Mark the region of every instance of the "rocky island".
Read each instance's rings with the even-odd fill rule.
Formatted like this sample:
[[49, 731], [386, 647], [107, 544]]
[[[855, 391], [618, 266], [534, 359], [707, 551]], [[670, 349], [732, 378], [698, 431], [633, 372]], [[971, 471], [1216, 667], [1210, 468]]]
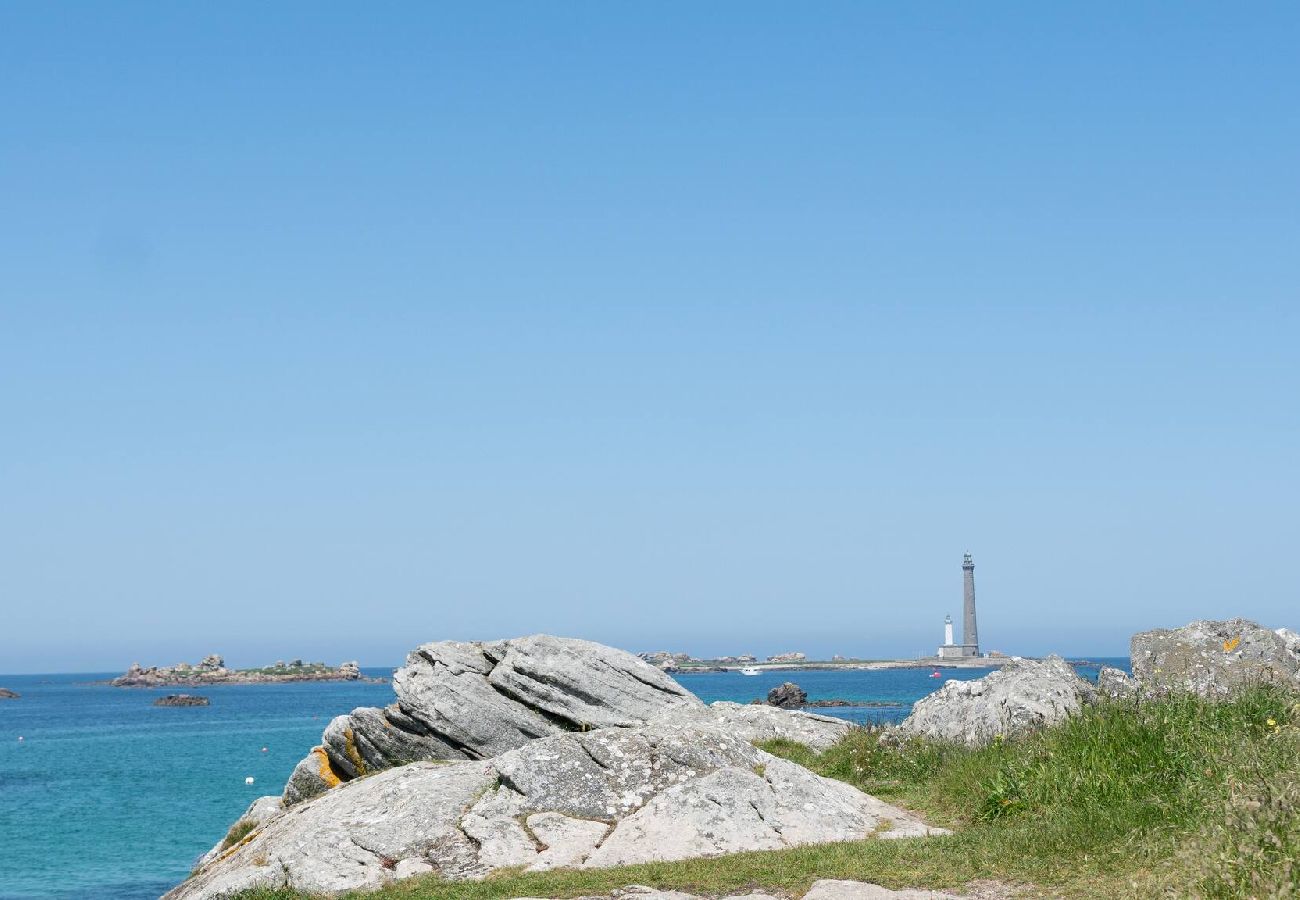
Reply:
[[161, 687], [224, 684], [248, 684], [319, 681], [362, 681], [359, 665], [356, 661], [344, 662], [334, 669], [321, 662], [305, 662], [298, 658], [288, 662], [278, 661], [269, 667], [242, 669], [228, 669], [222, 656], [213, 654], [206, 657], [197, 664], [182, 663], [169, 667], [142, 667], [136, 662], [123, 674], [110, 682], [112, 686], [133, 687]]
[[0, 688], [0, 699], [18, 699], [21, 695], [11, 690], [3, 688]]
[[208, 697], [186, 694], [170, 694], [155, 700], [153, 705], [159, 707], [203, 707], [211, 705]]

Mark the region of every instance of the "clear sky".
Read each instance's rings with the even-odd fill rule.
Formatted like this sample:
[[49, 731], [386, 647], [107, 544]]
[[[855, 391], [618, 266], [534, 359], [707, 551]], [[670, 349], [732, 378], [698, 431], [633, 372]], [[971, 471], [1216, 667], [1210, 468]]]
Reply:
[[418, 642], [552, 631], [648, 650], [913, 656], [937, 645], [945, 612], [960, 617], [961, 552], [975, 553], [984, 646], [1013, 653], [1122, 654], [1133, 630], [1238, 614], [1300, 628], [1297, 560], [1300, 466], [1300, 7], [1290, 3], [548, 3], [8, 3], [0, 5], [0, 672], [108, 670], [222, 653], [235, 665], [298, 656], [391, 665]]

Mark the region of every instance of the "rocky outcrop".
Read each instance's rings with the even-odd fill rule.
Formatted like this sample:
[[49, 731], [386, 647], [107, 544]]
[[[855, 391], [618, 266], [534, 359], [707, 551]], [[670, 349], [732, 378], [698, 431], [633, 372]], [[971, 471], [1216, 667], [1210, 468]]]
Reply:
[[152, 702], [155, 707], [201, 707], [210, 705], [209, 698], [201, 696], [185, 694], [174, 694], [161, 697]]
[[1288, 646], [1287, 629], [1274, 631], [1242, 618], [1219, 621], [1196, 621], [1177, 629], [1159, 629], [1138, 633], [1131, 639], [1131, 655], [1134, 678], [1144, 696], [1162, 696], [1179, 693], [1189, 693], [1211, 698], [1227, 697], [1245, 685], [1264, 682], [1300, 687], [1300, 656]]
[[360, 708], [329, 723], [319, 746], [295, 768], [283, 798], [289, 805], [321, 793], [342, 782], [416, 760], [490, 759], [536, 739], [570, 731], [639, 726], [677, 707], [703, 708], [699, 700], [654, 666], [628, 653], [588, 641], [536, 635], [497, 642], [437, 642], [423, 645], [410, 654], [393, 679], [397, 702], [384, 709]]
[[796, 741], [818, 751], [827, 749], [855, 727], [846, 720], [767, 706], [718, 701], [706, 707], [694, 706], [678, 707], [656, 719], [656, 724], [667, 724], [688, 727], [716, 729], [747, 742], [756, 743], [777, 739]]
[[321, 681], [348, 681], [362, 678], [357, 662], [345, 662], [336, 669], [321, 663], [305, 663], [298, 659], [290, 663], [278, 662], [266, 668], [236, 670], [227, 668], [223, 658], [215, 653], [205, 657], [197, 664], [182, 663], [168, 667], [143, 667], [136, 661], [125, 673], [109, 682], [112, 686], [127, 687], [162, 687], [222, 684], [246, 684]]
[[1098, 675], [1097, 688], [1100, 695], [1114, 699], [1124, 699], [1136, 697], [1139, 691], [1138, 685], [1131, 676], [1120, 669], [1108, 666], [1102, 666], [1099, 670]]
[[1094, 700], [1096, 695], [1095, 687], [1077, 675], [1071, 666], [1058, 656], [1050, 656], [1040, 661], [1024, 660], [1011, 663], [998, 671], [974, 681], [947, 681], [939, 690], [916, 703], [911, 714], [893, 732], [900, 736], [915, 735], [973, 746], [985, 744], [999, 736], [1008, 736], [1060, 722]]
[[771, 706], [783, 709], [801, 709], [807, 702], [807, 693], [800, 688], [796, 683], [786, 682], [768, 691], [767, 704]]
[[19, 699], [21, 695], [18, 693], [8, 689], [0, 688], [0, 699]]
[[167, 900], [212, 900], [242, 889], [288, 885], [311, 893], [373, 888], [408, 875], [431, 872], [452, 880], [477, 878], [511, 866], [533, 871], [561, 866], [596, 867], [707, 856], [867, 837], [898, 838], [940, 833], [907, 812], [759, 750], [746, 741], [714, 729], [658, 723], [644, 727], [561, 733], [529, 742], [490, 761], [418, 762], [351, 782], [266, 819], [251, 835], [213, 860], [167, 895]]

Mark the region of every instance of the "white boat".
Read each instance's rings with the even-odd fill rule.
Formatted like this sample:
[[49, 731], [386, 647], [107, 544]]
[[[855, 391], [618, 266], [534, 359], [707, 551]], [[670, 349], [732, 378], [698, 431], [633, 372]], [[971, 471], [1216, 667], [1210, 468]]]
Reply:
[[751, 676], [755, 676], [760, 674], [760, 670], [752, 666], [742, 668], [739, 670], [742, 675]]

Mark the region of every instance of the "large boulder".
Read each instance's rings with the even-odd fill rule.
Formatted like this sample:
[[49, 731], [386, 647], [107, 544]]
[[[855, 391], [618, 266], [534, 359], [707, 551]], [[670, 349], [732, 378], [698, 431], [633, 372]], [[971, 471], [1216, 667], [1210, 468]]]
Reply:
[[19, 699], [21, 695], [18, 693], [5, 688], [0, 688], [0, 699]]
[[1221, 621], [1196, 621], [1177, 629], [1158, 629], [1135, 634], [1131, 641], [1131, 658], [1134, 677], [1144, 695], [1153, 696], [1186, 693], [1212, 698], [1222, 698], [1249, 684], [1268, 682], [1300, 688], [1300, 657], [1289, 648], [1286, 634], [1267, 629], [1250, 620], [1235, 618]]
[[291, 805], [351, 779], [417, 760], [467, 760], [492, 758], [540, 737], [595, 728], [639, 726], [675, 708], [701, 708], [701, 702], [659, 669], [626, 652], [584, 640], [538, 635], [495, 642], [441, 642], [425, 644], [413, 651], [393, 679], [397, 702], [384, 709], [359, 708], [330, 722], [321, 742], [296, 768], [285, 790], [284, 801]]
[[1060, 722], [1096, 699], [1096, 687], [1077, 675], [1072, 667], [1060, 657], [1054, 655], [1041, 660], [1018, 660], [978, 680], [966, 681], [949, 680], [939, 690], [917, 702], [908, 718], [893, 730], [899, 736], [921, 736], [973, 746], [983, 745], [1000, 736], [1010, 736]]
[[742, 704], [726, 701], [717, 701], [706, 707], [683, 706], [675, 708], [657, 718], [656, 723], [717, 729], [745, 741], [756, 743], [777, 739], [783, 739], [798, 742], [818, 751], [826, 750], [853, 729], [853, 724], [843, 719], [762, 705]]
[[759, 750], [747, 742], [717, 730], [660, 724], [565, 733], [528, 743], [491, 761], [418, 762], [350, 782], [264, 820], [255, 832], [166, 895], [166, 900], [212, 900], [247, 888], [289, 886], [308, 893], [374, 888], [407, 875], [432, 872], [451, 880], [478, 878], [504, 868], [597, 867], [708, 856], [868, 837], [899, 838], [940, 833], [906, 811]]
[[767, 700], [767, 705], [787, 710], [800, 709], [807, 703], [807, 694], [795, 682], [786, 682], [768, 691]]

